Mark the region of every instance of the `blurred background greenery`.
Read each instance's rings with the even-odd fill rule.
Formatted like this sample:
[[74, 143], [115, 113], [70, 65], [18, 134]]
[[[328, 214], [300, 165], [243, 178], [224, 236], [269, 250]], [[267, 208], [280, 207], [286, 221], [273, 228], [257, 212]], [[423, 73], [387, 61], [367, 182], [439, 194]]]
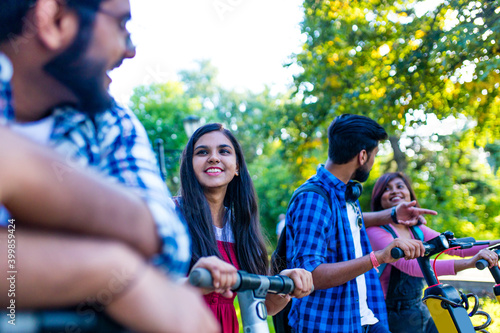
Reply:
[[179, 81], [137, 87], [131, 99], [131, 107], [145, 125], [151, 140], [161, 138], [165, 143], [168, 171], [167, 182], [173, 194], [179, 189], [178, 157], [188, 138], [182, 127], [182, 119], [190, 115], [199, 116], [202, 123], [220, 122], [233, 131], [241, 143], [259, 196], [261, 222], [273, 248], [276, 240], [275, 229], [279, 213], [284, 213], [292, 191], [314, 173], [317, 165], [326, 161], [328, 125], [335, 116], [344, 113], [362, 114], [377, 120], [390, 133], [390, 139], [382, 145], [378, 158], [360, 201], [364, 210], [369, 211], [369, 200], [374, 181], [383, 173], [398, 170], [407, 173], [413, 182], [420, 205], [439, 211], [439, 216], [428, 217], [429, 226], [441, 231], [452, 230], [458, 236], [474, 236], [478, 239], [499, 238], [500, 234], [500, 86], [500, 54], [497, 42], [500, 34], [499, 1], [442, 1], [428, 7], [424, 1], [358, 1], [308, 0], [304, 2], [304, 18], [301, 28], [306, 37], [302, 52], [292, 55], [289, 65], [298, 66], [302, 69], [287, 93], [273, 93], [269, 88], [258, 93], [225, 89], [217, 82], [217, 69], [207, 60], [200, 60], [197, 69], [179, 72]]

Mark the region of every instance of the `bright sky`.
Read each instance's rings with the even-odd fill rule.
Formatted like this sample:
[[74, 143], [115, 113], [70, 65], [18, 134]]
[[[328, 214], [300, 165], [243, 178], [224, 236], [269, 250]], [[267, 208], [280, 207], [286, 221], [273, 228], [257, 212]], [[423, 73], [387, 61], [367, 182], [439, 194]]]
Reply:
[[293, 69], [286, 69], [282, 66], [291, 54], [300, 51], [303, 39], [299, 26], [303, 16], [301, 5], [303, 0], [131, 0], [133, 23], [133, 38], [137, 46], [137, 55], [134, 59], [125, 61], [123, 65], [112, 73], [111, 93], [121, 102], [127, 102], [134, 86], [177, 79], [176, 75], [180, 70], [194, 68], [196, 60], [210, 59], [219, 70], [219, 79], [226, 88], [261, 90], [266, 84], [282, 92], [292, 79]]

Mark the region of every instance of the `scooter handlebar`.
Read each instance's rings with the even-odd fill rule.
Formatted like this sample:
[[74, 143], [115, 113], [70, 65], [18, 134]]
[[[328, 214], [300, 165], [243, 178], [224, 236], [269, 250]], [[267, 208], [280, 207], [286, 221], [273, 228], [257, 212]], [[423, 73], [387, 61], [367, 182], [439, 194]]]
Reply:
[[[395, 247], [391, 249], [391, 254], [392, 258], [397, 259], [399, 259], [405, 257], [405, 253], [404, 252], [401, 248], [397, 247]], [[435, 247], [431, 244], [425, 243], [424, 241], [423, 245], [425, 250], [425, 253], [426, 255], [432, 251]]]
[[[264, 280], [269, 280], [269, 288], [267, 292], [279, 294], [289, 294], [293, 293], [295, 286], [293, 280], [286, 276], [281, 275], [271, 276], [266, 276], [248, 273], [244, 271], [237, 271], [237, 281], [230, 289], [234, 291], [255, 290], [261, 288], [262, 282]], [[213, 288], [213, 280], [210, 271], [204, 268], [196, 268], [189, 274], [189, 281], [191, 285], [203, 288]]]
[[[190, 284], [196, 287], [205, 288], [213, 288], [213, 281], [212, 276], [209, 270], [202, 268], [197, 268], [193, 270], [192, 270], [190, 274], [188, 279]], [[238, 274], [236, 284], [237, 284], [241, 283], [239, 281], [240, 277]]]
[[[486, 259], [479, 259], [476, 263], [475, 265], [477, 269], [482, 270], [490, 266]], [[499, 257], [500, 259], [500, 250], [499, 245], [495, 245], [495, 246], [488, 248], [491, 250], [495, 252]], [[488, 244], [490, 243], [484, 242]]]
[[490, 266], [489, 265], [489, 264], [487, 260], [483, 259], [479, 259], [475, 264], [476, 268], [480, 270], [482, 270]]
[[399, 247], [395, 247], [391, 249], [391, 254], [392, 258], [397, 259], [403, 258], [405, 255], [404, 251], [400, 248]]

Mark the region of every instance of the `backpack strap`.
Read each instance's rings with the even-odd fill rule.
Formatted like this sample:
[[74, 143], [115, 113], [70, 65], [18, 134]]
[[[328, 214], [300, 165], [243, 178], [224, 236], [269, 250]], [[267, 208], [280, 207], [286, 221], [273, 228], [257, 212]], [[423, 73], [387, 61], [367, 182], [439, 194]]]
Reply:
[[[422, 231], [418, 225], [417, 225], [410, 227], [410, 229], [415, 239], [419, 240], [424, 241], [424, 236]], [[388, 232], [389, 232], [396, 240], [397, 236], [393, 229], [388, 225], [382, 225], [380, 227]], [[380, 265], [378, 276], [380, 277], [382, 274], [387, 264], [385, 263]]]
[[289, 208], [292, 203], [298, 195], [304, 192], [312, 192], [316, 193], [322, 197], [327, 202], [328, 202], [330, 208], [330, 210], [332, 206], [330, 197], [329, 197], [324, 188], [319, 185], [318, 185], [311, 183], [307, 183], [309, 184], [305, 184], [296, 190], [295, 190], [289, 202], [287, 209]]
[[423, 242], [424, 240], [424, 236], [423, 232], [418, 225], [413, 225], [415, 226], [411, 226], [410, 229], [415, 239], [419, 240]]

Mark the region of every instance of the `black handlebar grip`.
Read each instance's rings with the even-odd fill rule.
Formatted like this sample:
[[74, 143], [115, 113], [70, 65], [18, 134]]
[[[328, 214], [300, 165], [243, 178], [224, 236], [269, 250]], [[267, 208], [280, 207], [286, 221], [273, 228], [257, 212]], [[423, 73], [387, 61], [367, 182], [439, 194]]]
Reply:
[[474, 244], [476, 242], [475, 238], [471, 237], [465, 237], [461, 238], [457, 238], [453, 241], [455, 241], [459, 243], [470, 243]]
[[[205, 288], [213, 288], [213, 280], [210, 271], [204, 268], [197, 268], [193, 270], [192, 270], [190, 274], [188, 279], [190, 284], [196, 287]], [[238, 273], [236, 282], [231, 289], [233, 290], [238, 287], [241, 283], [241, 277]]]
[[268, 277], [269, 279], [270, 284], [269, 288], [269, 292], [280, 294], [288, 294], [293, 293], [294, 289], [295, 289], [295, 285], [292, 279], [287, 276], [279, 275], [275, 275], [277, 276]]
[[404, 252], [401, 248], [395, 247], [391, 249], [391, 254], [392, 258], [396, 259], [403, 258], [405, 256]]
[[[295, 288], [295, 284], [293, 280], [287, 276], [281, 275], [278, 275], [274, 276], [270, 276], [268, 277], [270, 284], [269, 291], [270, 293], [283, 294], [291, 294], [294, 292]], [[314, 284], [311, 289], [311, 292], [315, 291], [314, 290]]]
[[271, 276], [267, 276], [252, 274], [241, 270], [237, 272], [239, 273], [241, 283], [236, 284], [237, 288], [232, 289], [236, 291], [255, 290], [262, 288], [262, 284], [264, 281], [269, 282], [269, 286], [266, 292], [281, 294], [288, 294], [293, 293], [295, 287], [294, 283], [292, 279], [286, 276], [281, 275]]
[[475, 265], [477, 269], [482, 270], [490, 266], [489, 265], [489, 264], [487, 260], [483, 259], [479, 259], [476, 263]]
[[209, 288], [213, 287], [213, 282], [211, 274], [209, 270], [202, 268], [195, 268], [189, 275], [189, 283], [194, 286], [197, 287], [205, 288]]

